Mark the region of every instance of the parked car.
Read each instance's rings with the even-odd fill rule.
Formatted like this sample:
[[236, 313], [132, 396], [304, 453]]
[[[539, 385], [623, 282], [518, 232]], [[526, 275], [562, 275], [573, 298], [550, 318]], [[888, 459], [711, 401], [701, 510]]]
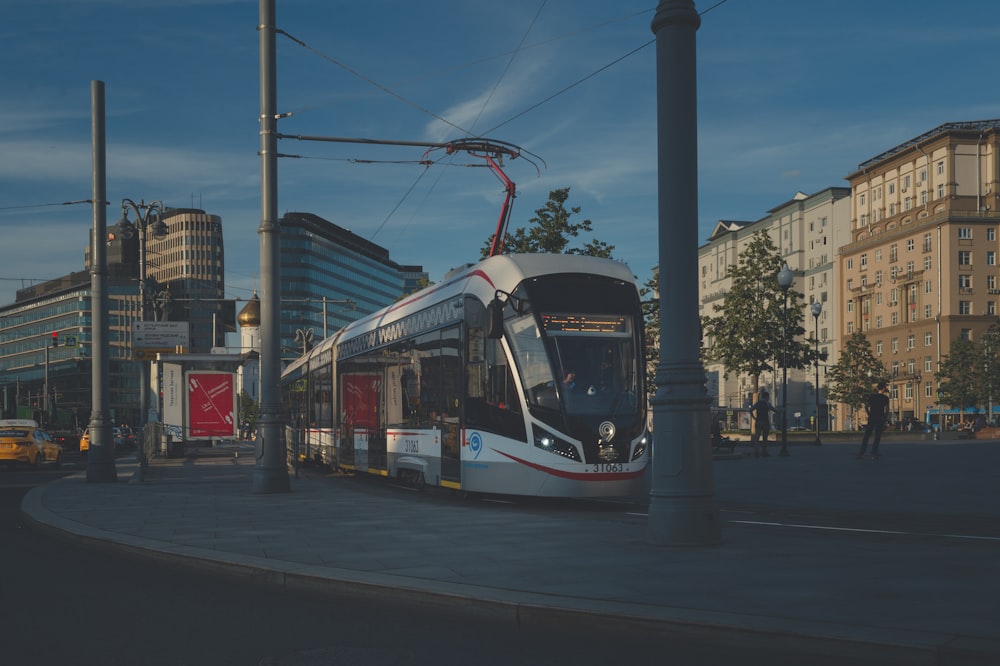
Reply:
[[31, 419], [1, 419], [0, 424], [0, 464], [12, 465], [19, 464], [40, 468], [42, 464], [49, 464], [58, 467], [62, 460], [62, 448], [48, 433], [40, 428], [37, 422]]

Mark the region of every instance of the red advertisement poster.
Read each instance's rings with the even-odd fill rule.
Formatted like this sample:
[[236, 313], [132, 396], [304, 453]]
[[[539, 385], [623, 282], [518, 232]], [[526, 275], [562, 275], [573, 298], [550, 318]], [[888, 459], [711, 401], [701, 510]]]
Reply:
[[226, 372], [188, 372], [187, 377], [187, 384], [189, 435], [190, 439], [236, 436], [236, 411], [234, 374]]
[[342, 377], [343, 418], [346, 425], [355, 428], [375, 429], [378, 424], [378, 412], [381, 380], [378, 376], [363, 374], [349, 374]]

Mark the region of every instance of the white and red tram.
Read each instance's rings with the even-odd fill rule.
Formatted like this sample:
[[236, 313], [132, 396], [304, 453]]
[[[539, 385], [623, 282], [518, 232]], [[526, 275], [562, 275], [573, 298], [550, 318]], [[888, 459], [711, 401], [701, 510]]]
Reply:
[[472, 492], [563, 497], [629, 496], [644, 493], [651, 450], [646, 425], [642, 318], [636, 281], [625, 263], [578, 255], [525, 254], [496, 256], [452, 273], [442, 281], [341, 329], [288, 367], [282, 375], [284, 403], [290, 423], [302, 432], [301, 454], [338, 467]]

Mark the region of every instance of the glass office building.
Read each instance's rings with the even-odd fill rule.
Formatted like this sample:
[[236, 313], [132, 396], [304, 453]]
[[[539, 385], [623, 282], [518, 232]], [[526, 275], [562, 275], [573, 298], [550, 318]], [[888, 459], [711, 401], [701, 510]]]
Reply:
[[282, 308], [280, 322], [282, 357], [289, 360], [301, 354], [305, 345], [310, 347], [352, 321], [397, 301], [404, 294], [415, 290], [428, 279], [421, 266], [401, 266], [390, 259], [388, 250], [318, 216], [307, 213], [286, 213], [281, 219], [280, 251]]

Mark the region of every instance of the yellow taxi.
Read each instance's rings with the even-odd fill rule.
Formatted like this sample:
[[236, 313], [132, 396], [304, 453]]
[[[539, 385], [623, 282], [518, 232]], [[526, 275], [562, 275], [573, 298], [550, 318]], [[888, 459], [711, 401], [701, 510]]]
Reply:
[[38, 468], [43, 464], [51, 464], [58, 467], [62, 460], [62, 447], [32, 419], [0, 419], [0, 464], [10, 465], [15, 464], [27, 465]]
[[85, 455], [89, 450], [89, 445], [90, 441], [89, 430], [85, 430], [81, 436], [79, 442], [79, 451]]

